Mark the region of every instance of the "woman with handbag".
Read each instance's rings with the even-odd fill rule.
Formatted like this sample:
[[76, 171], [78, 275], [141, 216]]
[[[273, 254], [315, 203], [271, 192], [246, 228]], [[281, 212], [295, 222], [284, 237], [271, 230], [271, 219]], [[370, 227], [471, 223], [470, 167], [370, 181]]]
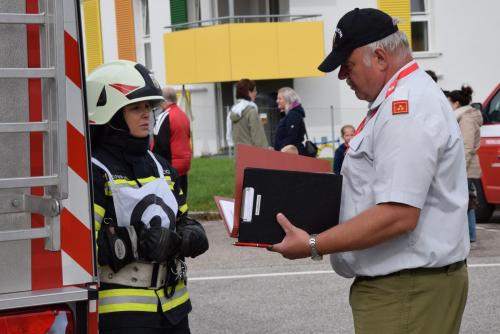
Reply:
[[305, 116], [305, 112], [301, 104], [300, 96], [290, 87], [284, 87], [279, 89], [276, 102], [279, 110], [285, 113], [285, 115], [280, 121], [277, 126], [274, 144], [274, 149], [279, 151], [284, 147], [288, 145], [295, 145], [300, 155], [308, 155], [304, 145], [304, 137], [306, 134], [306, 129], [304, 121]]

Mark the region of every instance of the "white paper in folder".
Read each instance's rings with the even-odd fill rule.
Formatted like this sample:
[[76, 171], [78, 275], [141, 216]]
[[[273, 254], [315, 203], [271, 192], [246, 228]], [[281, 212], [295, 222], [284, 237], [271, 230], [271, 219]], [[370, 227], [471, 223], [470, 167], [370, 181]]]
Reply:
[[234, 200], [235, 199], [216, 196], [214, 196], [215, 201], [219, 210], [219, 212], [224, 223], [229, 234], [230, 235], [232, 234], [234, 226]]

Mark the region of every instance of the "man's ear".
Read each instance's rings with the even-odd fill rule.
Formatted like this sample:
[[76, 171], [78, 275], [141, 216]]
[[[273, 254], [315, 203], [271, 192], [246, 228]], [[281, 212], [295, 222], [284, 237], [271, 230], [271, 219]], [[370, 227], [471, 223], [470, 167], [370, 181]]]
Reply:
[[378, 48], [374, 50], [374, 54], [376, 59], [376, 66], [382, 71], [386, 71], [389, 65], [388, 60], [388, 54], [384, 49]]

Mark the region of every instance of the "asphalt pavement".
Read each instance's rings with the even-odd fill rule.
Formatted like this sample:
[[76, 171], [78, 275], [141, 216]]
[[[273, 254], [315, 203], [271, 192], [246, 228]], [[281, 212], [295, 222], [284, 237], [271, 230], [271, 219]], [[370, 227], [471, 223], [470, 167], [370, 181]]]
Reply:
[[[342, 278], [333, 272], [327, 258], [317, 263], [308, 259], [289, 261], [276, 254], [263, 249], [232, 246], [222, 222], [218, 221], [207, 221], [202, 223], [207, 231], [211, 246], [207, 253], [195, 259], [188, 259], [189, 287], [193, 308], [190, 318], [191, 333], [216, 334], [230, 333], [247, 334], [258, 333], [295, 334], [324, 333], [335, 334], [354, 333], [348, 296], [351, 280]], [[500, 333], [500, 211], [497, 211], [491, 223], [478, 225], [477, 236], [478, 240], [468, 259], [470, 285], [468, 299], [460, 334], [485, 334]]]

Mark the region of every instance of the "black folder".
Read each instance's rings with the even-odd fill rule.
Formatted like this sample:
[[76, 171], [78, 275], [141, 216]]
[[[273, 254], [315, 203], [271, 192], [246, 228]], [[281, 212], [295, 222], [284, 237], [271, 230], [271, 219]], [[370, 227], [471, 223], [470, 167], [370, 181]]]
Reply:
[[324, 231], [338, 224], [341, 197], [342, 181], [342, 176], [328, 173], [304, 172], [253, 168], [245, 168], [243, 182], [243, 191], [238, 241], [242, 243], [274, 244], [281, 242], [285, 234], [281, 227], [276, 220], [276, 214], [281, 212], [296, 226], [311, 234]]

